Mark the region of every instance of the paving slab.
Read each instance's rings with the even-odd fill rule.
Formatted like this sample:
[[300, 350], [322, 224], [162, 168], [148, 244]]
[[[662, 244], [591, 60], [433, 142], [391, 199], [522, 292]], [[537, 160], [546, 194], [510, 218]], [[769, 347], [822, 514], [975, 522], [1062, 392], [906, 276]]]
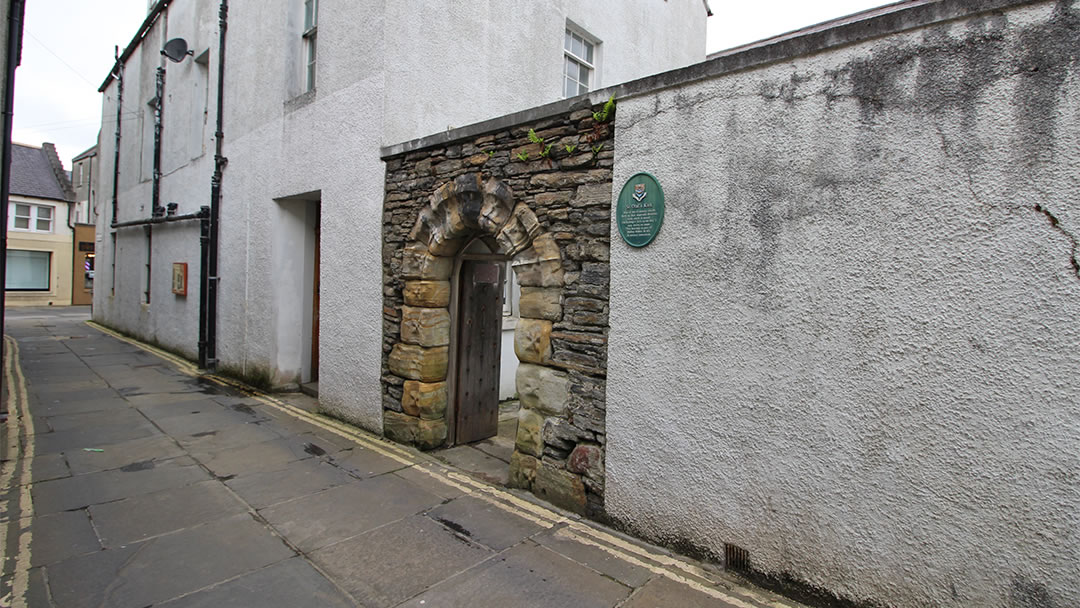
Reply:
[[68, 466], [67, 461], [64, 455], [60, 453], [54, 453], [40, 456], [33, 459], [31, 466], [31, 480], [36, 483], [70, 476], [71, 472]]
[[623, 584], [635, 588], [643, 585], [654, 576], [653, 572], [618, 557], [592, 543], [588, 544], [575, 540], [564, 524], [560, 525], [531, 538], [537, 543], [561, 554], [587, 567], [602, 573]]
[[111, 396], [77, 401], [64, 401], [50, 397], [46, 399], [37, 399], [31, 396], [29, 410], [33, 415], [44, 417], [65, 414], [72, 414], [108, 410], [125, 409], [130, 406], [115, 393]]
[[102, 546], [99, 541], [86, 510], [82, 509], [37, 517], [33, 522], [33, 532], [31, 546], [31, 566], [49, 565], [72, 557], [101, 550]]
[[[438, 584], [400, 606], [417, 608], [435, 606], [442, 608], [472, 608], [478, 606], [513, 606], [517, 608], [612, 608], [631, 594], [631, 589], [554, 552], [532, 543], [524, 543], [489, 560], [480, 566]], [[684, 607], [678, 602], [664, 603], [664, 608]]]
[[[40, 384], [31, 382], [31, 389], [34, 395], [41, 403], [62, 404], [71, 404], [76, 402], [115, 398], [120, 394], [112, 388], [106, 387], [89, 388], [64, 384], [57, 384], [51, 380]], [[55, 373], [62, 374], [69, 364], [58, 365]], [[34, 411], [37, 415], [51, 415], [42, 412]], [[62, 409], [58, 413], [63, 413]]]
[[81, 428], [75, 428], [65, 431], [54, 431], [49, 433], [35, 435], [34, 454], [37, 455], [67, 451], [74, 447], [83, 448], [100, 449], [114, 444], [161, 434], [149, 421], [144, 420], [138, 423], [127, 425], [110, 425]]
[[516, 514], [496, 506], [490, 502], [471, 496], [465, 496], [441, 505], [426, 513], [429, 517], [475, 542], [497, 551], [510, 547], [533, 535], [540, 533], [547, 529]]
[[638, 590], [622, 608], [666, 608], [670, 606], [678, 606], [682, 608], [741, 608], [738, 604], [727, 602], [687, 586], [675, 582], [665, 577], [659, 576]]
[[206, 472], [188, 457], [182, 457], [146, 468], [117, 469], [59, 479], [36, 484], [31, 489], [36, 514], [45, 514], [76, 509], [166, 489], [187, 485], [208, 479]]
[[183, 447], [193, 453], [205, 453], [240, 447], [282, 438], [283, 434], [275, 431], [271, 428], [249, 423], [232, 425], [223, 428], [201, 431], [188, 435], [174, 437]]
[[192, 455], [215, 475], [222, 479], [230, 479], [240, 475], [279, 470], [289, 463], [314, 457], [313, 453], [307, 449], [306, 443], [298, 440], [294, 437], [283, 437], [273, 434], [271, 439], [237, 447], [209, 451], [189, 450]]
[[44, 568], [39, 567], [30, 570], [27, 592], [25, 598], [27, 607], [48, 607], [52, 605], [49, 599], [47, 584]]
[[255, 424], [267, 421], [266, 417], [251, 416], [224, 409], [207, 399], [201, 407], [195, 402], [183, 402], [182, 405], [189, 406], [188, 412], [158, 418], [154, 421], [164, 432], [175, 437], [194, 435], [211, 431], [227, 432], [228, 428], [236, 425]]
[[142, 608], [190, 593], [291, 557], [296, 554], [277, 538], [266, 534], [264, 527], [245, 514], [116, 549], [111, 549], [71, 559], [46, 568], [53, 599], [58, 608], [84, 608], [106, 606], [113, 608]]
[[341, 453], [335, 456], [335, 461], [337, 465], [354, 475], [361, 478], [367, 478], [381, 475], [402, 469], [410, 465], [379, 453], [374, 450], [360, 446], [356, 446], [349, 451]]
[[148, 421], [141, 413], [132, 408], [124, 408], [99, 411], [52, 415], [45, 418], [50, 428], [55, 432], [61, 432], [107, 426], [135, 426], [146, 425]]
[[308, 552], [357, 535], [382, 525], [416, 514], [440, 503], [441, 498], [399, 478], [388, 476], [381, 476], [340, 486], [312, 495], [261, 510], [260, 514], [283, 535], [303, 551]]
[[321, 459], [311, 458], [304, 460], [287, 463], [283, 469], [242, 475], [225, 483], [249, 504], [257, 509], [262, 509], [286, 501], [320, 492], [324, 490], [356, 481], [356, 478], [339, 468]]
[[[426, 517], [415, 516], [376, 529], [347, 541], [335, 544], [310, 555], [311, 559], [317, 564], [364, 606], [375, 608], [394, 606], [447, 578], [470, 568], [494, 555], [490, 550], [471, 543]], [[469, 607], [490, 606], [518, 606], [516, 602], [497, 604], [475, 602]], [[429, 607], [443, 606], [438, 603], [427, 603]]]
[[[159, 463], [185, 455], [186, 453], [170, 436], [161, 434], [112, 444], [98, 451], [87, 451], [78, 447], [62, 452], [72, 473], [76, 475], [121, 468], [137, 462], [154, 461]], [[35, 461], [40, 457], [35, 457]]]
[[102, 544], [107, 548], [118, 547], [204, 523], [210, 522], [247, 511], [247, 506], [217, 481], [204, 481], [198, 483], [137, 496], [103, 504], [89, 506], [89, 511]]
[[222, 407], [217, 402], [200, 395], [192, 395], [188, 393], [183, 393], [188, 397], [181, 401], [150, 402], [133, 405], [138, 411], [151, 420], [159, 422], [171, 417], [191, 415], [214, 411], [222, 411]]
[[206, 590], [158, 605], [162, 608], [248, 608], [270, 606], [296, 607], [307, 606], [322, 608], [350, 608], [356, 606], [353, 600], [336, 587], [302, 558], [294, 557]]
[[509, 478], [509, 464], [487, 454], [471, 445], [462, 445], [434, 452], [433, 455], [451, 465], [466, 471], [483, 480], [503, 486], [507, 485]]
[[459, 485], [451, 482], [440, 475], [432, 475], [428, 471], [437, 468], [437, 464], [424, 463], [396, 470], [393, 474], [419, 486], [447, 500], [466, 495]]

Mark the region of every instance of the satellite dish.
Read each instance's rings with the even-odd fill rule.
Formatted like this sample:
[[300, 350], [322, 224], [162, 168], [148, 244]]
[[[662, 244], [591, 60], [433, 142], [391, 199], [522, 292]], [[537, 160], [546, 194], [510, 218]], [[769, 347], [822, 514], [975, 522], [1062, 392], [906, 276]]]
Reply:
[[181, 62], [187, 55], [194, 54], [193, 51], [189, 51], [187, 43], [183, 38], [174, 38], [166, 43], [160, 54], [165, 56], [170, 60], [177, 63]]

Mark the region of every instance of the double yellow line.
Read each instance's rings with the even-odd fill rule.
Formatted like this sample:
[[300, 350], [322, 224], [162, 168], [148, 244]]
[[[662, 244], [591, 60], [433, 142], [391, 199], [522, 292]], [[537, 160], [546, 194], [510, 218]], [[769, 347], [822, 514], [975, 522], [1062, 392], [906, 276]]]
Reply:
[[596, 548], [623, 561], [687, 586], [707, 595], [740, 608], [792, 608], [793, 604], [782, 602], [773, 597], [745, 587], [734, 592], [732, 580], [716, 581], [715, 575], [688, 561], [661, 553], [619, 537], [584, 521], [556, 511], [448, 468], [414, 451], [328, 417], [311, 413], [244, 384], [223, 376], [201, 372], [193, 363], [163, 350], [127, 337], [94, 322], [87, 323], [95, 329], [173, 363], [181, 373], [235, 389], [272, 408], [359, 444], [368, 449], [427, 475], [438, 482], [547, 529], [566, 525], [553, 533], [558, 537]]
[[[25, 379], [19, 361], [18, 343], [11, 336], [4, 335], [5, 351], [4, 372], [8, 398], [8, 418], [5, 424], [5, 451], [3, 464], [0, 468], [0, 490], [9, 495], [13, 481], [18, 480], [18, 509], [13, 509], [14, 495], [0, 505], [6, 522], [0, 524], [0, 552], [5, 567], [13, 559], [13, 577], [11, 586], [0, 600], [0, 606], [26, 607], [26, 596], [29, 586], [29, 574], [31, 559], [31, 524], [33, 513], [31, 493], [32, 473], [31, 469], [34, 450], [34, 422], [28, 408], [28, 396]], [[17, 534], [15, 555], [6, 555], [11, 530]], [[20, 427], [25, 430], [24, 436], [20, 437]]]

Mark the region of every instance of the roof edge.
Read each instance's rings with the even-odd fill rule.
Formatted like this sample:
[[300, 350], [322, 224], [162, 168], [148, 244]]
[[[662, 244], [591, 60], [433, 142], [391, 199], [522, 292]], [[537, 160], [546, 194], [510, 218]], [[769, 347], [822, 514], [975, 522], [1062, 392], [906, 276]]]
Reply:
[[[162, 12], [171, 4], [172, 0], [157, 0], [157, 2], [151, 10], [137, 31], [135, 35], [126, 47], [118, 59], [118, 64], [123, 65], [131, 56], [141, 43], [147, 33], [153, 26]], [[112, 80], [116, 77], [116, 64], [104, 80], [98, 90], [99, 93], [103, 93]]]
[[638, 79], [587, 93], [583, 96], [562, 100], [424, 137], [382, 147], [380, 157], [384, 160], [407, 153], [493, 132], [527, 122], [549, 118], [566, 111], [601, 103], [612, 95], [617, 99], [631, 98], [715, 78], [739, 71], [763, 66], [935, 24], [1013, 7], [1054, 1], [1048, 0], [904, 0], [876, 9], [872, 9], [710, 55], [704, 62]]
[[47, 142], [43, 142], [41, 149], [42, 153], [46, 158], [59, 185], [64, 195], [64, 200], [71, 202], [75, 200], [75, 193], [71, 181], [63, 164], [59, 157], [54, 144]]

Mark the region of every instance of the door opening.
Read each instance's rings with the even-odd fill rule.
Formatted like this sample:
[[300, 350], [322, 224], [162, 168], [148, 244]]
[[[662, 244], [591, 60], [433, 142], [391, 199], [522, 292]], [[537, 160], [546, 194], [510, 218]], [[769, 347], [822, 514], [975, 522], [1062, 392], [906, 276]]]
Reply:
[[458, 305], [455, 359], [455, 444], [469, 443], [497, 435], [498, 430], [501, 335], [504, 264], [496, 260], [463, 259], [458, 280], [459, 298]]

